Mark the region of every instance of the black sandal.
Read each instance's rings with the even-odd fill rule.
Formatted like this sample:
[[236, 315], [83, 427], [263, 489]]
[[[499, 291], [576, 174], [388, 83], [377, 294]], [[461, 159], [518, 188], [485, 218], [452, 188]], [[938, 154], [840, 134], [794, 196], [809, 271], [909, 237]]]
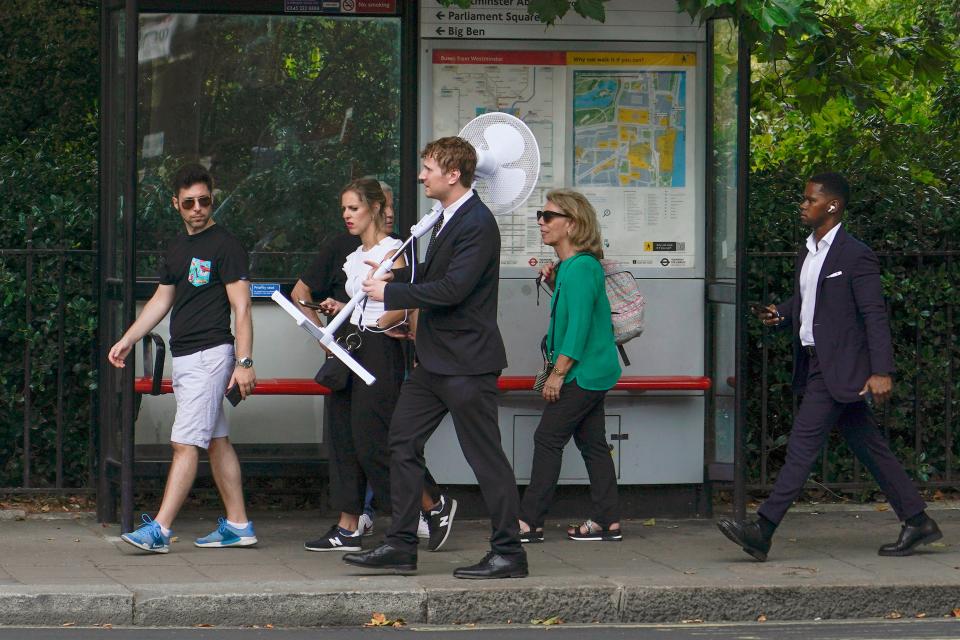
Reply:
[[521, 530], [520, 535], [520, 539], [521, 543], [543, 543], [544, 539], [544, 534], [543, 530], [538, 530], [531, 529], [525, 532]]
[[[567, 531], [568, 539], [576, 541], [621, 541], [623, 536], [620, 528], [610, 530], [609, 526], [604, 527], [589, 519], [581, 524], [571, 524]], [[582, 532], [585, 527], [586, 533]]]

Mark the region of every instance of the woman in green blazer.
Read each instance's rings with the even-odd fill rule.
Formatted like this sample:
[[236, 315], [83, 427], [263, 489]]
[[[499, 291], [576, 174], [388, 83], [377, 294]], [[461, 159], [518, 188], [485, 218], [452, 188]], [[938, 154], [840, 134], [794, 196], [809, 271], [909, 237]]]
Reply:
[[599, 225], [594, 209], [583, 195], [571, 190], [553, 190], [547, 194], [547, 205], [537, 215], [542, 241], [555, 249], [559, 262], [541, 272], [554, 291], [546, 341], [548, 357], [554, 366], [543, 388], [542, 394], [547, 403], [534, 437], [535, 443], [531, 480], [522, 498], [520, 524], [522, 542], [542, 542], [544, 520], [559, 479], [563, 449], [572, 436], [582, 455], [589, 475], [594, 514], [588, 520], [567, 530], [569, 539], [581, 541], [621, 541], [616, 473], [606, 440], [604, 401], [607, 391], [614, 386], [621, 374], [611, 321], [611, 312], [604, 285], [604, 272], [599, 260], [603, 255]]

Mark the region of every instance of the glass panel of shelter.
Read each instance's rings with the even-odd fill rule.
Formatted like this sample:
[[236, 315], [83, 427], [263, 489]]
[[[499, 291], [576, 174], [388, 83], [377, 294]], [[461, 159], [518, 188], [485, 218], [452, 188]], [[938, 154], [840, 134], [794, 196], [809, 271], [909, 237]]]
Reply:
[[183, 228], [170, 203], [169, 178], [179, 165], [192, 161], [208, 166], [216, 182], [216, 220], [225, 224], [250, 251], [253, 279], [296, 279], [321, 244], [343, 230], [339, 204], [339, 191], [350, 179], [370, 174], [399, 188], [400, 104], [400, 19], [396, 17], [360, 18], [309, 16], [152, 13], [140, 16], [138, 124], [140, 186], [137, 217], [137, 279], [154, 279], [158, 257], [165, 243]]
[[710, 131], [711, 147], [708, 151], [712, 181], [707, 186], [711, 215], [710, 226], [712, 230], [708, 285], [709, 322], [711, 329], [709, 373], [714, 382], [712, 390], [712, 443], [708, 443], [707, 459], [714, 463], [710, 478], [720, 480], [732, 480], [732, 464], [734, 460], [734, 446], [736, 363], [735, 353], [736, 323], [737, 196], [738, 126], [737, 113], [738, 97], [738, 29], [730, 20], [715, 20], [710, 22], [711, 36], [711, 114]]

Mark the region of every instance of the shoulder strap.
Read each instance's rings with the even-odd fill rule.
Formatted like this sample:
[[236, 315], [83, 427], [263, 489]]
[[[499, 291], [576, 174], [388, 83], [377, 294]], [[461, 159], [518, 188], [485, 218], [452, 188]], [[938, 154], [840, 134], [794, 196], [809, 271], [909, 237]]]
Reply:
[[561, 285], [558, 278], [557, 286], [554, 292], [552, 299], [550, 318], [550, 328], [549, 332], [550, 338], [550, 343], [546, 358], [551, 362], [553, 362], [555, 333], [555, 322], [556, 310], [560, 293]]

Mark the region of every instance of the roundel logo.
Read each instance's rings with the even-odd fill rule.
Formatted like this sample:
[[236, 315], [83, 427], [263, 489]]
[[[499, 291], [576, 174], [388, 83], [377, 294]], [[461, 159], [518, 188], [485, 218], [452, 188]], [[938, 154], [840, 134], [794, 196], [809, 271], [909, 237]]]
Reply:
[[528, 263], [531, 267], [535, 267], [538, 263], [538, 260], [535, 258], [530, 258], [528, 262]]
[[670, 260], [667, 258], [665, 257], [661, 259], [660, 264], [665, 267], [669, 265], [670, 264]]

